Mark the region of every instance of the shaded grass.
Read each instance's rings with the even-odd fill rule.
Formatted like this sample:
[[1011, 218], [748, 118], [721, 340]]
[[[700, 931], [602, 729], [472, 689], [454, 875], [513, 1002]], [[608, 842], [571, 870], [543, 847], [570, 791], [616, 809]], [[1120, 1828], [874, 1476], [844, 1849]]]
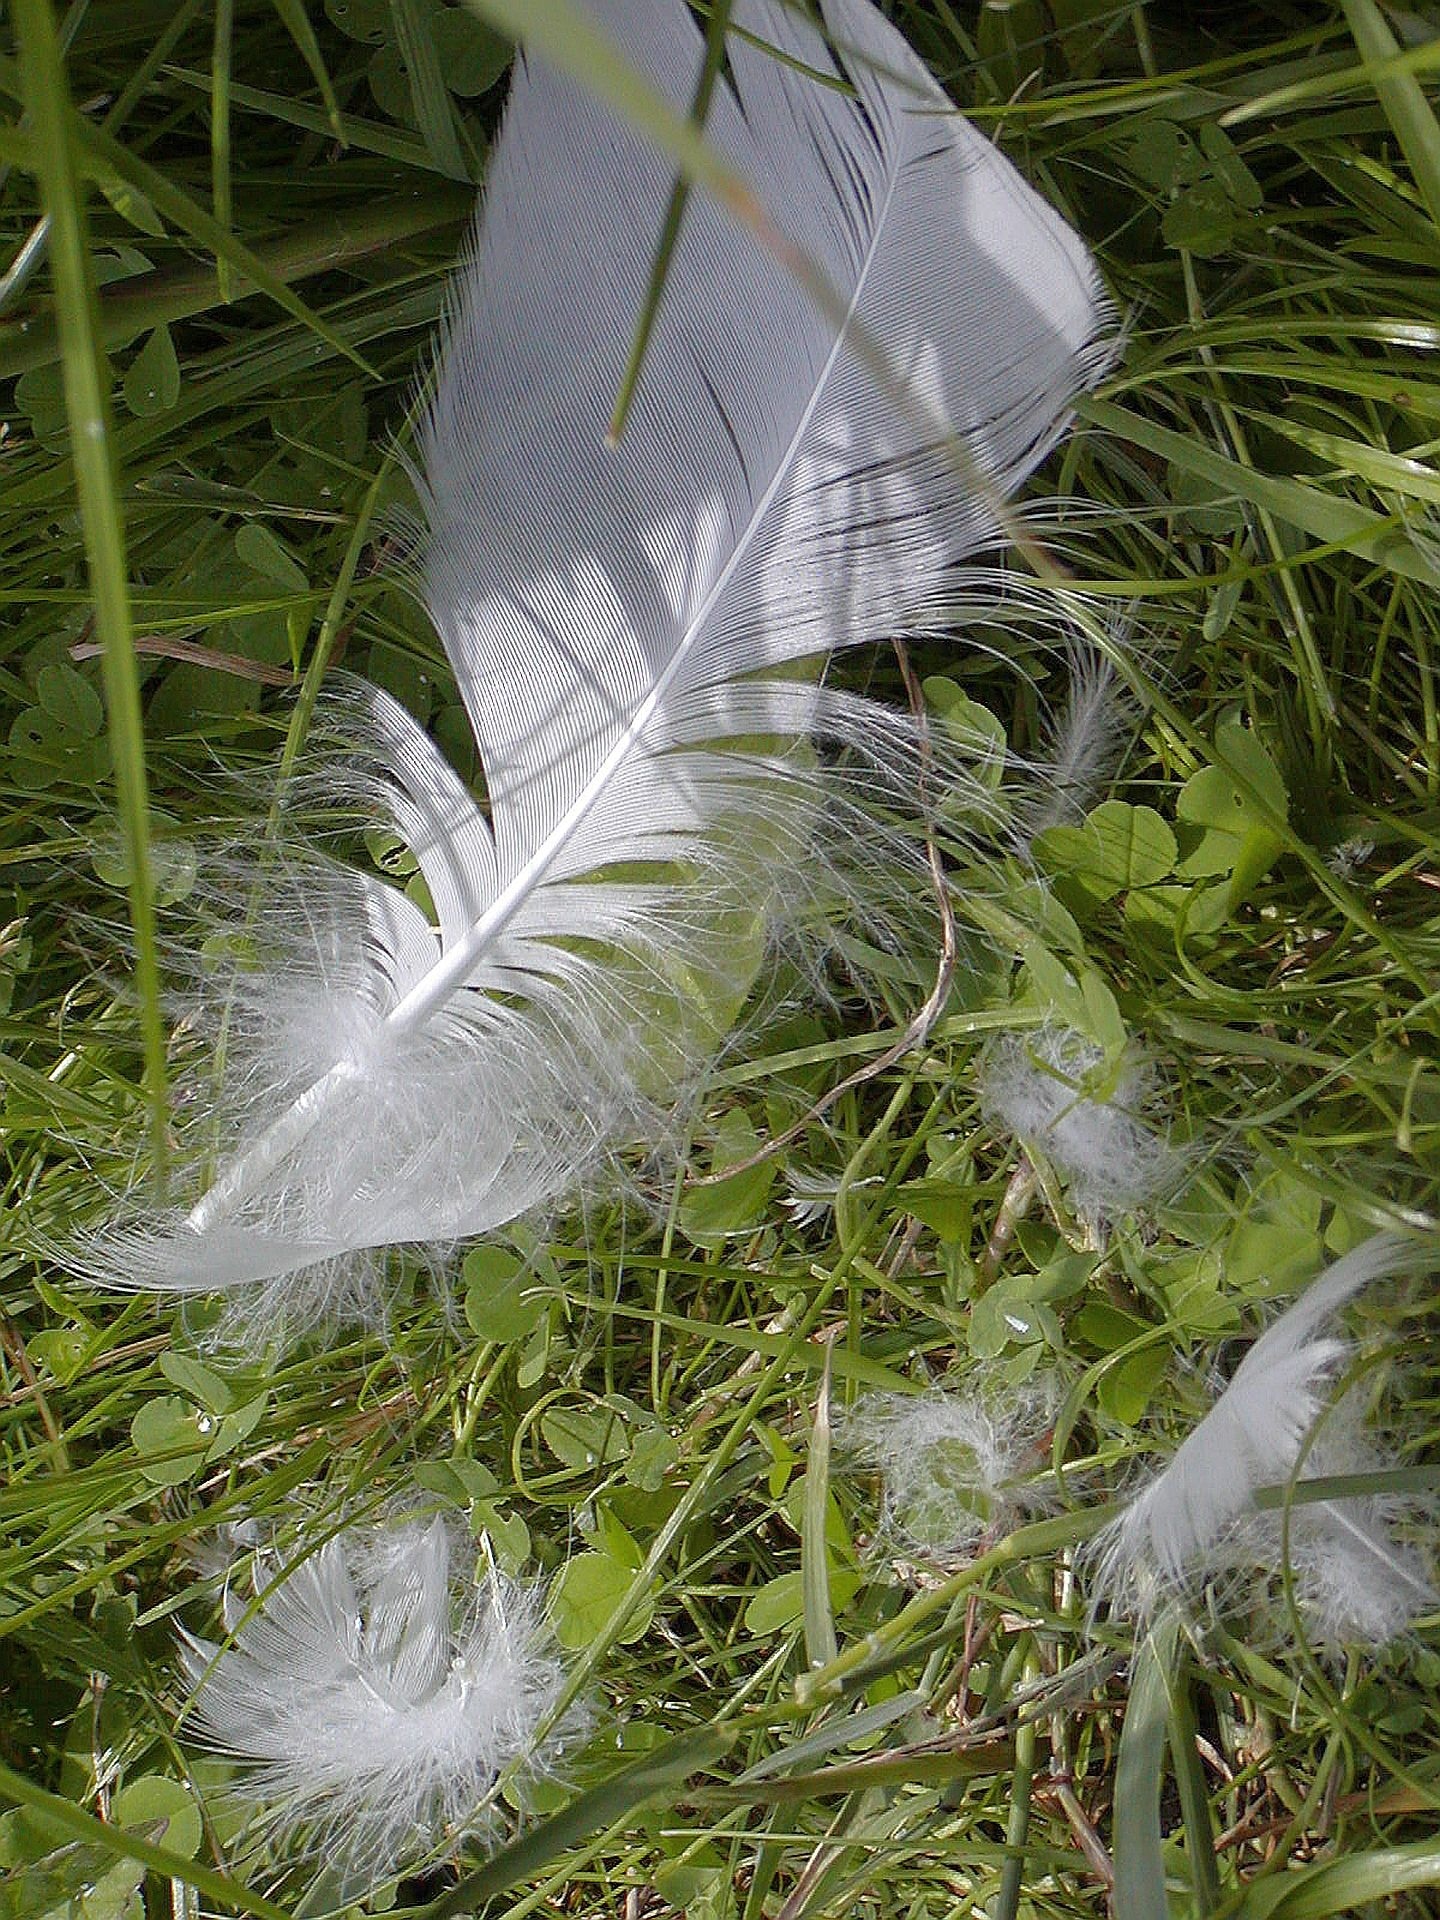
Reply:
[[[437, 647], [366, 526], [405, 503], [386, 451], [424, 357], [467, 195], [443, 183], [483, 149], [501, 94], [395, 90], [402, 25], [352, 39], [318, 8], [236, 6], [227, 50], [202, 10], [153, 2], [82, 14], [67, 60], [71, 99], [128, 157], [90, 174], [88, 254], [111, 371], [121, 530], [83, 522], [54, 355], [90, 353], [52, 324], [64, 250], [0, 309], [0, 369], [20, 375], [0, 453], [1, 869], [14, 897], [0, 941], [0, 1073], [6, 1130], [0, 1517], [0, 1762], [102, 1816], [120, 1783], [163, 1773], [204, 1796], [212, 1865], [231, 1835], [208, 1764], [176, 1742], [171, 1622], [212, 1617], [194, 1550], [227, 1519], [325, 1517], [419, 1494], [464, 1508], [502, 1562], [555, 1574], [583, 1554], [589, 1585], [557, 1611], [601, 1731], [516, 1842], [446, 1903], [493, 1896], [493, 1910], [763, 1915], [1104, 1913], [1111, 1870], [1193, 1914], [1428, 1913], [1439, 1874], [1434, 1638], [1329, 1666], [1302, 1646], [1280, 1600], [1238, 1600], [1177, 1649], [1168, 1705], [1131, 1683], [1122, 1628], [1089, 1639], [1074, 1553], [1142, 1450], [1174, 1443], [1202, 1404], [1194, 1375], [1347, 1236], [1398, 1217], [1433, 1231], [1440, 1082], [1435, 1063], [1440, 732], [1435, 695], [1437, 241], [1425, 171], [1428, 53], [1386, 57], [1370, 9], [902, 8], [915, 44], [1093, 242], [1130, 322], [1126, 362], [1037, 488], [1032, 513], [1088, 607], [1128, 608], [1145, 721], [1115, 794], [1173, 832], [1170, 864], [1120, 884], [1088, 843], [1040, 850], [1064, 919], [1015, 862], [974, 906], [1001, 952], [965, 973], [925, 1047], [813, 1123], [784, 1158], [710, 1188], [652, 1179], [518, 1244], [528, 1275], [513, 1325], [499, 1338], [479, 1280], [401, 1270], [389, 1326], [259, 1359], [206, 1348], [204, 1317], [78, 1291], [41, 1255], [130, 1176], [145, 1114], [123, 862], [107, 855], [136, 741], [101, 721], [92, 637], [103, 578], [129, 589], [152, 787], [155, 888], [179, 946], [195, 936], [186, 835], [263, 811], [291, 715], [272, 690], [344, 663], [390, 686], [474, 770]], [[1023, 1378], [1038, 1366], [1061, 1375], [1055, 1512], [919, 1594], [866, 1553], [874, 1493], [812, 1442], [821, 1405], [958, 1371]], [[1017, 1151], [982, 1122], [974, 1073], [989, 1034], [1054, 1017], [1119, 1023], [1158, 1054], [1196, 1164], [1186, 1193], [1095, 1247], [1047, 1172], [986, 1287], [985, 1248], [1013, 1193]], [[828, 1006], [789, 1011], [717, 1073], [689, 1150], [697, 1174], [802, 1120], [817, 1097], [898, 1033], [933, 981], [933, 955], [896, 956], [881, 1007], [866, 1007], [838, 967]], [[1357, 1316], [1402, 1423], [1404, 1464], [1434, 1463], [1437, 1397], [1424, 1301], [1382, 1300]], [[961, 679], [1022, 751], [1035, 746], [1041, 705], [1026, 678], [947, 643], [918, 664]], [[40, 213], [16, 83], [1, 152], [6, 265]], [[20, 1913], [55, 1911], [80, 1861], [10, 1823]], [[792, 1171], [830, 1181], [836, 1204], [808, 1222], [783, 1205]], [[249, 1884], [294, 1911], [304, 1887], [258, 1863]], [[1000, 620], [971, 641], [1024, 651]], [[1129, 1797], [1127, 1750], [1156, 1809]]]

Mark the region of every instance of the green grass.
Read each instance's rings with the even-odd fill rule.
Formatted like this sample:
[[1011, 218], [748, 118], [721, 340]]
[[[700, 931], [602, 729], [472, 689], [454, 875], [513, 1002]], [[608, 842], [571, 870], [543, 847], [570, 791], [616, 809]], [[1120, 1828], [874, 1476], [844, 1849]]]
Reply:
[[[194, 1556], [224, 1520], [371, 1511], [408, 1494], [465, 1507], [503, 1565], [566, 1578], [555, 1609], [596, 1734], [493, 1857], [399, 1889], [401, 1907], [780, 1920], [827, 1914], [1101, 1916], [1117, 1877], [1124, 1920], [1432, 1914], [1440, 1872], [1436, 1623], [1396, 1650], [1320, 1659], [1276, 1601], [1217, 1608], [1199, 1638], [1135, 1649], [1119, 1624], [1090, 1632], [1074, 1555], [1141, 1455], [1171, 1449], [1202, 1408], [1205, 1372], [1349, 1237], [1399, 1218], [1432, 1230], [1438, 1202], [1440, 931], [1440, 394], [1434, 24], [1360, 0], [1327, 7], [902, 4], [895, 11], [932, 68], [1090, 240], [1129, 323], [1125, 361], [1035, 487], [1036, 523], [1089, 609], [1128, 615], [1144, 720], [1103, 815], [1038, 847], [1062, 913], [1012, 859], [971, 907], [997, 951], [962, 973], [927, 1041], [808, 1121], [817, 1100], [897, 1038], [934, 983], [935, 955], [916, 944], [869, 1007], [849, 992], [763, 1028], [713, 1076], [675, 1175], [516, 1240], [532, 1278], [497, 1310], [492, 1255], [398, 1274], [390, 1326], [249, 1359], [206, 1347], [204, 1315], [79, 1288], [50, 1253], [153, 1161], [168, 1026], [150, 927], [184, 948], [199, 924], [191, 839], [263, 814], [325, 671], [339, 661], [396, 691], [473, 772], [454, 688], [376, 530], [404, 496], [394, 454], [503, 95], [503, 47], [449, 20], [443, 60], [427, 61], [424, 0], [77, 5], [63, 27], [66, 106], [43, 0], [25, 0], [0, 71], [0, 275], [0, 351], [6, 425], [0, 444], [0, 1062], [6, 1213], [0, 1248], [0, 1804], [0, 1915], [323, 1911], [305, 1876], [230, 1856], [215, 1767], [178, 1739], [174, 1622], [212, 1628], [215, 1597]], [[1021, 1378], [1056, 1372], [1055, 1509], [915, 1588], [865, 1551], [878, 1498], [828, 1442], [828, 1410], [932, 1376]], [[989, 1035], [1054, 1016], [1154, 1052], [1195, 1169], [1184, 1195], [1094, 1244], [1047, 1170], [1033, 1183], [981, 1114], [975, 1068]], [[1426, 1286], [1364, 1302], [1356, 1318], [1406, 1469], [1434, 1469], [1440, 1411]], [[1019, 751], [1035, 744], [1034, 691], [961, 640], [916, 662], [984, 703]], [[834, 1210], [803, 1224], [782, 1205], [794, 1169], [838, 1183]], [[693, 1180], [798, 1125], [784, 1153], [709, 1187]], [[695, 190], [726, 183], [681, 131]], [[157, 1775], [204, 1805], [193, 1828]], [[537, 31], [567, 10], [527, 0]]]

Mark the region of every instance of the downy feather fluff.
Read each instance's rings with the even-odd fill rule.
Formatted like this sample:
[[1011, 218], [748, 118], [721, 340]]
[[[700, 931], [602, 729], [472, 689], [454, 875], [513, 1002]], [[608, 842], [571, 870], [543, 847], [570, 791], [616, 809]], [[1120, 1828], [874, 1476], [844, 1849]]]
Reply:
[[[1413, 1242], [1383, 1233], [1365, 1241], [1330, 1266], [1248, 1350], [1227, 1387], [1166, 1465], [1094, 1542], [1099, 1591], [1117, 1606], [1146, 1615], [1162, 1603], [1192, 1596], [1208, 1578], [1251, 1568], [1275, 1569], [1282, 1540], [1278, 1517], [1255, 1507], [1256, 1491], [1289, 1482], [1351, 1346], [1329, 1326], [1337, 1312], [1364, 1287], [1416, 1263]], [[1391, 1512], [1379, 1497], [1297, 1502], [1286, 1527], [1298, 1598], [1316, 1635], [1324, 1641], [1389, 1639], [1435, 1598], [1416, 1553], [1389, 1536]], [[1303, 1460], [1302, 1479], [1368, 1469], [1384, 1463], [1347, 1436], [1311, 1447]]]
[[[706, 133], [753, 186], [773, 221], [818, 264], [852, 317], [840, 334], [756, 242], [701, 193], [690, 198], [630, 421], [617, 447], [605, 438], [672, 183], [669, 162], [568, 79], [522, 56], [471, 251], [455, 283], [422, 444], [425, 600], [454, 671], [484, 766], [482, 803], [399, 705], [374, 690], [354, 695], [351, 786], [415, 856], [434, 918], [393, 885], [316, 861], [285, 896], [261, 876], [260, 969], [245, 982], [226, 1057], [252, 1053], [221, 1096], [220, 1169], [193, 1209], [111, 1234], [93, 1265], [130, 1284], [201, 1291], [251, 1287], [296, 1305], [293, 1274], [399, 1242], [444, 1242], [491, 1229], [564, 1192], [651, 1115], [714, 1036], [693, 1005], [732, 1009], [746, 980], [720, 956], [779, 912], [785, 886], [803, 881], [814, 818], [815, 757], [794, 745], [816, 731], [883, 743], [898, 731], [880, 708], [830, 692], [791, 663], [938, 620], [953, 562], [999, 537], [994, 501], [1013, 492], [1058, 437], [1073, 393], [1100, 375], [1113, 351], [1112, 320], [1085, 247], [948, 101], [869, 0], [824, 0], [825, 34], [796, 7], [739, 0]], [[671, 103], [687, 111], [704, 52], [701, 33], [682, 0], [591, 0], [596, 19]], [[878, 384], [850, 347], [858, 326], [895, 378]]]
[[181, 1730], [242, 1764], [236, 1790], [261, 1808], [261, 1824], [278, 1845], [291, 1843], [361, 1877], [386, 1876], [476, 1823], [482, 1801], [501, 1771], [550, 1769], [574, 1720], [541, 1742], [538, 1732], [558, 1700], [564, 1675], [547, 1644], [536, 1593], [494, 1576], [481, 1585], [452, 1576], [451, 1542], [442, 1519], [344, 1530], [288, 1570], [272, 1551], [246, 1555], [257, 1602], [227, 1586], [224, 1621], [231, 1638], [223, 1647], [182, 1631], [182, 1665], [194, 1692]]

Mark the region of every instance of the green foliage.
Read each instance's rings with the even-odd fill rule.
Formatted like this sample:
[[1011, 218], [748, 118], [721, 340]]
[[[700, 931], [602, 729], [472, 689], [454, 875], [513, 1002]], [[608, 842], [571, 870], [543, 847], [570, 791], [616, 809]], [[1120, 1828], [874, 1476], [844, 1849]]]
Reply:
[[[911, 949], [883, 957], [878, 1005], [861, 1003], [843, 963], [867, 938], [851, 927], [817, 1010], [797, 1014], [787, 975], [703, 1092], [678, 1172], [658, 1178], [637, 1153], [627, 1193], [396, 1280], [389, 1325], [277, 1355], [235, 1356], [206, 1317], [78, 1286], [52, 1257], [130, 1179], [144, 1122], [145, 1001], [119, 921], [150, 902], [176, 955], [213, 941], [211, 842], [257, 838], [295, 688], [342, 665], [392, 690], [478, 779], [465, 719], [434, 638], [401, 578], [408, 490], [393, 457], [500, 108], [510, 45], [472, 9], [426, 0], [281, 0], [237, 9], [223, 50], [212, 8], [144, 0], [73, 11], [64, 99], [45, 91], [87, 219], [43, 237], [33, 101], [14, 62], [0, 59], [0, 365], [4, 639], [0, 644], [0, 1076], [8, 1224], [0, 1261], [0, 1920], [139, 1920], [143, 1913], [323, 1911], [352, 1897], [235, 1845], [238, 1819], [180, 1728], [173, 1623], [214, 1632], [213, 1530], [247, 1517], [279, 1530], [420, 1501], [458, 1516], [482, 1566], [549, 1578], [548, 1612], [595, 1728], [490, 1863], [378, 1897], [450, 1911], [688, 1912], [693, 1916], [1100, 1916], [1113, 1867], [1128, 1911], [1288, 1920], [1353, 1911], [1421, 1920], [1439, 1883], [1435, 1635], [1331, 1668], [1244, 1596], [1218, 1604], [1200, 1640], [1131, 1651], [1119, 1626], [1089, 1635], [1074, 1555], [1141, 1450], [1177, 1444], [1218, 1350], [1380, 1219], [1437, 1213], [1440, 740], [1437, 652], [1434, 22], [1425, 9], [1122, 6], [1071, 0], [895, 7], [916, 48], [1092, 242], [1130, 328], [1124, 367], [1035, 485], [1035, 519], [1084, 610], [1133, 609], [1121, 667], [1140, 716], [1119, 775], [1014, 851], [973, 852], [973, 797], [931, 796], [967, 945], [946, 1005], [922, 1045], [815, 1108], [902, 1034], [935, 979], [933, 916], [917, 897]], [[856, 1395], [980, 1372], [1003, 1383], [1058, 1376], [1051, 1506], [958, 1571], [876, 1559], [874, 1493], [828, 1436]], [[1060, 1023], [1095, 1045], [1098, 1098], [1138, 1043], [1158, 1059], [1187, 1179], [1172, 1197], [1100, 1234], [980, 1116], [976, 1071], [994, 1034]], [[931, 721], [1008, 820], [1064, 676], [1001, 616], [916, 650]], [[1404, 1472], [1434, 1463], [1438, 1403], [1422, 1298], [1365, 1302], [1365, 1393], [1403, 1410]], [[728, 1028], [760, 936], [736, 914], [714, 980], [693, 982], [697, 1021]], [[97, 652], [127, 608], [138, 745]], [[113, 472], [77, 472], [71, 424], [89, 404], [109, 421]], [[410, 865], [380, 842], [353, 852], [419, 893]], [[884, 660], [857, 667], [905, 702]]]

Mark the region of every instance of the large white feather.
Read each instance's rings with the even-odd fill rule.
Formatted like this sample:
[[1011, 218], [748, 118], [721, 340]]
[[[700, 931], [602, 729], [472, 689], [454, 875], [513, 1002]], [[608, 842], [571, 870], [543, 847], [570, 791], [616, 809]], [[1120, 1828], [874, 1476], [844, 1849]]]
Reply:
[[[1072, 394], [1102, 371], [1112, 351], [1110, 316], [1086, 249], [985, 139], [959, 116], [869, 0], [825, 0], [827, 39], [799, 10], [767, 0], [740, 0], [706, 131], [849, 307], [838, 331], [748, 234], [701, 194], [687, 208], [630, 422], [618, 447], [606, 434], [673, 178], [667, 160], [573, 84], [537, 62], [521, 60], [472, 252], [456, 284], [423, 445], [427, 603], [454, 670], [485, 768], [482, 807], [408, 715], [378, 693], [365, 697], [366, 797], [418, 860], [436, 922], [394, 888], [360, 876], [313, 875], [262, 918], [279, 956], [244, 988], [260, 1064], [246, 1076], [219, 1176], [189, 1214], [109, 1239], [104, 1264], [130, 1283], [202, 1291], [270, 1281], [366, 1249], [480, 1233], [557, 1194], [638, 1124], [695, 1049], [693, 1000], [720, 1006], [744, 981], [725, 979], [726, 938], [742, 949], [804, 866], [813, 815], [795, 802], [808, 762], [784, 747], [818, 728], [886, 737], [880, 710], [830, 694], [790, 663], [934, 620], [953, 561], [997, 537], [995, 511], [1057, 438]], [[681, 0], [594, 0], [597, 19], [673, 104], [687, 109], [704, 54], [700, 32]], [[857, 327], [894, 375], [879, 384], [852, 348]], [[285, 944], [294, 919], [304, 920], [300, 954]]]
[[[1288, 1483], [1351, 1345], [1329, 1327], [1336, 1313], [1364, 1287], [1415, 1262], [1414, 1244], [1396, 1235], [1380, 1233], [1333, 1263], [1250, 1347], [1225, 1390], [1161, 1472], [1153, 1476], [1095, 1542], [1099, 1589], [1115, 1603], [1146, 1613], [1165, 1600], [1184, 1598], [1217, 1573], [1254, 1565], [1278, 1546], [1277, 1528], [1254, 1504], [1258, 1489]], [[1294, 1507], [1290, 1532], [1300, 1595], [1323, 1638], [1387, 1638], [1433, 1597], [1414, 1554], [1388, 1538], [1384, 1505], [1375, 1499], [1309, 1501]], [[1333, 1448], [1312, 1448], [1302, 1469], [1308, 1478], [1357, 1464]]]

